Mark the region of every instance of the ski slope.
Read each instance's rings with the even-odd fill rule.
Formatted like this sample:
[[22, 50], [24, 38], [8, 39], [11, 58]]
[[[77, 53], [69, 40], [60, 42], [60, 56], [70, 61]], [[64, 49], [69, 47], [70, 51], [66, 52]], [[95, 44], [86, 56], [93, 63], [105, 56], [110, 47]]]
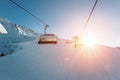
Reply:
[[80, 47], [74, 48], [74, 45], [70, 44], [65, 44], [64, 40], [59, 40], [59, 41], [57, 45], [43, 44], [38, 45], [36, 40], [27, 42], [20, 43], [17, 45], [22, 46], [22, 49], [16, 50], [13, 54], [0, 58], [0, 80], [120, 80], [119, 73], [120, 75], [120, 61], [119, 63], [120, 57], [120, 50], [116, 48], [107, 47], [103, 46], [97, 46], [93, 49], [87, 49], [84, 47]]
[[37, 35], [38, 34], [31, 29], [20, 25], [19, 25], [12, 22], [3, 17], [0, 17], [0, 57], [8, 55], [8, 54], [12, 54], [15, 50], [22, 48], [21, 46], [18, 46], [15, 44], [27, 41], [30, 41], [36, 39]]

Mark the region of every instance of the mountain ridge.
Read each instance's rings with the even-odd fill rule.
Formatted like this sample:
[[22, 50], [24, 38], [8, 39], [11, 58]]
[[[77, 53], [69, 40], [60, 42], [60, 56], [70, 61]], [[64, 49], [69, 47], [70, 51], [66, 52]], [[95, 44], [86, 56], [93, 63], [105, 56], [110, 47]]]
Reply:
[[5, 56], [3, 55], [11, 54], [18, 49], [22, 48], [20, 47], [22, 46], [16, 45], [19, 43], [33, 40], [37, 38], [37, 33], [33, 30], [29, 28], [19, 25], [10, 21], [3, 17], [0, 17], [0, 56]]

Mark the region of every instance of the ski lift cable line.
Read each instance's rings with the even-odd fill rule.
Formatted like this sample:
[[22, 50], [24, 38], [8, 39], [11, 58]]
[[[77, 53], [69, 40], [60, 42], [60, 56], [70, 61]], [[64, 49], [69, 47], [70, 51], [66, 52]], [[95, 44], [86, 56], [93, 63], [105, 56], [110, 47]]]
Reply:
[[98, 0], [96, 0], [93, 7], [91, 11], [85, 24], [81, 32], [83, 33], [83, 32], [87, 26], [89, 22], [94, 10], [97, 4]]
[[33, 14], [29, 11], [23, 7], [19, 5], [19, 4], [12, 0], [8, 0], [10, 1], [23, 10], [29, 14], [42, 23], [46, 25], [47, 25], [43, 20]]

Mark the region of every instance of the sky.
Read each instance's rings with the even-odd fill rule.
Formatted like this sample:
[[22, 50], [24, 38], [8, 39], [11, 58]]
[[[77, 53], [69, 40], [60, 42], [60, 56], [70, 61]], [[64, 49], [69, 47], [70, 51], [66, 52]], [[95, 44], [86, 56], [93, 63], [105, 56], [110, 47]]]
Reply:
[[[49, 27], [47, 31], [47, 33], [51, 33], [55, 34], [59, 37], [61, 38], [70, 39], [75, 35], [81, 36], [81, 30], [83, 27], [92, 8], [95, 1], [96, 0], [13, 0], [16, 2], [20, 5], [22, 6], [33, 14], [40, 18], [41, 19], [46, 23], [50, 26]], [[119, 38], [120, 30], [120, 4], [120, 0], [98, 0], [98, 3], [90, 20], [84, 32], [85, 35], [89, 35], [94, 37], [97, 39], [98, 43], [110, 46], [120, 46], [120, 36]], [[43, 33], [43, 31], [45, 24], [44, 24], [40, 22], [30, 15], [23, 10], [18, 7], [12, 3], [8, 0], [0, 0], [0, 16], [5, 17], [9, 20], [13, 22], [30, 28], [37, 32], [42, 33]]]

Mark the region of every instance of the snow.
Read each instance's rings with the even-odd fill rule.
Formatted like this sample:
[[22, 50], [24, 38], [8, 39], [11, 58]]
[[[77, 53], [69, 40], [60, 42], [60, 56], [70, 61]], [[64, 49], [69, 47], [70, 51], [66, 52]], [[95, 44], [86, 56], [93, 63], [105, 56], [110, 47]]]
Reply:
[[[9, 21], [5, 18], [1, 18], [0, 16], [0, 23], [2, 26], [2, 28], [7, 29], [6, 30], [9, 35], [22, 35], [31, 36], [35, 36], [36, 33], [31, 29], [17, 24]], [[4, 29], [0, 29], [2, 30]]]
[[73, 44], [65, 44], [65, 41], [63, 40], [59, 40], [57, 45], [53, 44], [37, 44], [38, 39], [33, 41], [30, 41], [21, 43], [18, 45], [23, 47], [24, 48], [15, 51], [14, 53], [5, 57], [0, 58], [0, 64], [1, 62], [0, 69], [0, 80], [120, 80], [119, 73], [120, 75], [120, 65], [119, 61], [120, 57], [120, 51], [119, 49], [103, 46], [96, 46], [96, 48], [90, 51], [91, 50], [87, 50], [83, 47], [80, 47], [80, 46], [76, 48], [75, 49]]
[[6, 30], [0, 22], [0, 33], [8, 34], [7, 33], [7, 31]]
[[5, 18], [1, 17], [0, 18], [0, 57], [3, 56], [10, 54], [11, 54], [16, 50], [22, 48], [22, 47], [17, 45], [17, 44], [22, 42], [29, 41], [36, 39], [37, 35], [37, 33], [36, 33], [32, 30], [29, 28], [16, 24], [11, 22]]

